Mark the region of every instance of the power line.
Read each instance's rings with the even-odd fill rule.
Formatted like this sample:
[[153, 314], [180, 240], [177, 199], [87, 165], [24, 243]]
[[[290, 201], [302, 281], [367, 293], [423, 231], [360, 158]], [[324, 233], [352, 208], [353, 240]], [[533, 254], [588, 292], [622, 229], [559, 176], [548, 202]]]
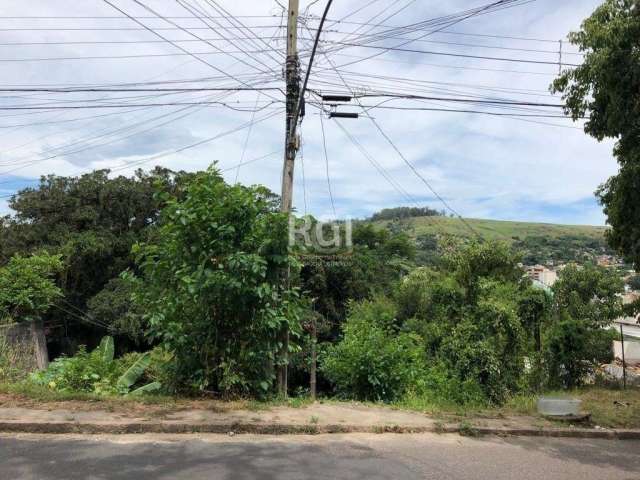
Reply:
[[302, 138], [302, 134], [301, 133], [300, 156], [301, 165], [302, 179], [303, 196], [304, 210], [304, 214], [306, 217], [308, 210], [307, 194], [306, 179], [305, 169], [304, 154], [304, 142]]
[[[212, 64], [204, 59], [190, 52], [158, 32], [157, 29], [153, 29], [136, 19], [132, 17], [126, 12], [115, 5], [109, 0], [102, 0], [106, 3], [145, 29], [168, 43], [178, 49], [204, 64], [215, 70], [220, 74], [225, 75], [242, 84], [246, 84], [246, 83], [238, 79], [229, 73]], [[154, 11], [138, 2], [137, 0], [133, 0], [135, 1], [153, 14], [158, 16]], [[200, 38], [196, 35], [190, 32], [185, 32], [196, 38]], [[246, 62], [239, 60], [243, 63], [247, 63]], [[254, 65], [252, 68], [256, 68]], [[181, 30], [185, 30], [181, 28]]]
[[[340, 53], [334, 53], [331, 55], [335, 56], [356, 59], [356, 60], [339, 65], [338, 68], [352, 65], [367, 60], [374, 59], [380, 62], [427, 66], [446, 69], [478, 71], [505, 73], [509, 73], [527, 75], [536, 75], [541, 76], [556, 77], [557, 73], [531, 71], [511, 70], [492, 68], [475, 67], [454, 65], [449, 65], [437, 64], [426, 62], [391, 59], [387, 59], [377, 58], [379, 55], [365, 57], [357, 55], [353, 55]], [[329, 67], [324, 69], [320, 69], [321, 72], [331, 70]]]
[[[437, 18], [402, 27], [393, 28], [379, 33], [382, 39], [386, 35], [424, 30], [426, 28], [436, 28], [428, 31], [415, 39], [405, 41], [392, 47], [395, 48], [400, 48], [414, 41], [419, 40], [473, 17], [484, 15], [503, 8], [508, 8], [529, 3], [536, 0], [499, 0], [499, 1], [480, 7], [455, 14]], [[339, 68], [346, 66], [355, 64], [378, 57], [387, 51], [384, 50], [380, 52], [359, 60], [340, 65]]]
[[323, 149], [325, 160], [326, 174], [327, 186], [333, 213], [336, 218], [337, 217], [333, 195], [331, 185], [329, 166], [329, 159], [327, 151], [326, 137], [323, 116], [321, 112], [320, 117], [321, 130], [322, 134]]
[[38, 92], [61, 93], [82, 93], [105, 92], [110, 93], [133, 92], [196, 92], [213, 91], [236, 92], [242, 92], [247, 91], [251, 92], [278, 91], [284, 94], [282, 88], [278, 87], [207, 87], [185, 88], [77, 88], [73, 87], [65, 88], [0, 88], [0, 92]]
[[[90, 105], [38, 106], [14, 106], [0, 107], [0, 110], [6, 110], [10, 111], [17, 110], [38, 110], [42, 109], [53, 110], [66, 110], [89, 109], [114, 108], [147, 107], [163, 107], [170, 106], [193, 105], [216, 105], [238, 111], [245, 112], [250, 112], [254, 109], [245, 109], [237, 108], [227, 102], [213, 101], [205, 101], [201, 102], [166, 102], [158, 103], [136, 104], [100, 104]], [[267, 107], [276, 103], [282, 103], [282, 100], [275, 100], [262, 107], [258, 108], [258, 111], [264, 110]]]
[[[157, 53], [118, 55], [101, 55], [62, 57], [44, 57], [22, 58], [0, 58], [0, 62], [7, 63], [41, 62], [52, 61], [66, 61], [89, 60], [109, 60], [130, 59], [153, 58], [178, 57], [188, 56], [193, 57], [197, 55], [231, 55], [235, 53], [243, 53], [247, 54], [253, 52], [239, 51], [215, 51], [213, 52], [197, 52], [175, 53]], [[263, 74], [268, 72], [260, 71]], [[210, 63], [205, 61], [206, 65]], [[259, 51], [255, 53], [261, 53]]]
[[[277, 150], [265, 155], [263, 155], [230, 167], [219, 170], [222, 173], [237, 169], [239, 165], [240, 166], [245, 166], [267, 158], [277, 155], [281, 154], [282, 152], [281, 150]], [[0, 195], [0, 198], [9, 198], [19, 194], [19, 192], [15, 192], [13, 193], [4, 195]], [[36, 178], [30, 181], [38, 181]]]
[[[274, 71], [273, 67], [268, 65], [261, 60], [254, 56], [249, 52], [240, 47], [229, 38], [227, 41], [242, 52], [244, 52], [247, 56], [267, 69], [267, 71]], [[194, 15], [194, 16], [215, 33], [217, 34], [217, 31], [202, 17], [200, 17], [194, 13], [192, 7], [185, 5], [185, 1], [177, 0], [175, 1], [183, 8]], [[179, 28], [195, 38], [202, 40], [203, 37], [200, 37], [190, 32], [182, 27], [178, 24], [168, 19], [166, 21], [170, 24]], [[161, 16], [149, 7], [143, 4], [138, 0], [132, 0], [137, 4], [142, 6], [149, 11], [159, 16]], [[204, 41], [213, 47], [218, 48], [214, 44]], [[233, 58], [237, 58], [232, 55], [229, 55]], [[247, 66], [249, 64], [243, 61]], [[252, 66], [253, 69], [258, 67]], [[218, 25], [220, 24], [214, 20]]]
[[260, 97], [260, 93], [258, 93], [256, 97], [255, 107], [252, 113], [251, 122], [250, 126], [247, 133], [244, 143], [240, 159], [240, 162], [237, 169], [234, 183], [237, 183], [240, 171], [240, 166], [244, 160], [244, 158], [253, 128], [253, 124], [257, 110], [258, 104]]
[[380, 126], [376, 120], [372, 117], [369, 117], [379, 132], [387, 141], [405, 163], [411, 170], [443, 205], [451, 212], [459, 218], [459, 219], [470, 231], [481, 239], [482, 237], [454, 208], [450, 206], [448, 202], [440, 195], [426, 179], [404, 155], [397, 146]]
[[432, 100], [439, 101], [483, 104], [496, 105], [505, 105], [526, 106], [556, 108], [565, 108], [564, 104], [535, 102], [508, 100], [479, 99], [469, 98], [440, 97], [416, 95], [408, 95], [388, 93], [366, 93], [368, 94], [355, 95], [356, 98], [367, 98], [386, 97], [392, 99], [419, 100]]
[[[395, 144], [390, 138], [382, 129], [376, 120], [368, 114], [368, 112], [362, 104], [358, 96], [353, 95], [365, 114], [372, 122], [376, 128], [409, 167], [421, 180], [442, 204], [459, 218], [463, 223], [468, 228], [475, 234], [478, 235], [472, 227], [463, 219], [461, 215], [448, 204], [435, 190], [432, 186], [415, 168], [406, 158]], [[350, 88], [338, 69], [327, 56], [327, 60], [333, 68], [347, 88]]]
[[[498, 61], [520, 63], [524, 63], [546, 65], [561, 65], [558, 61], [554, 62], [550, 61], [521, 59], [502, 57], [494, 57], [446, 52], [442, 52], [403, 48], [366, 45], [352, 43], [327, 41], [329, 43], [339, 44], [351, 47], [355, 47], [382, 50], [386, 52], [389, 51], [394, 51], [410, 53], [415, 53], [463, 58], [477, 59]], [[579, 64], [564, 63], [563, 61], [562, 66], [579, 67]]]

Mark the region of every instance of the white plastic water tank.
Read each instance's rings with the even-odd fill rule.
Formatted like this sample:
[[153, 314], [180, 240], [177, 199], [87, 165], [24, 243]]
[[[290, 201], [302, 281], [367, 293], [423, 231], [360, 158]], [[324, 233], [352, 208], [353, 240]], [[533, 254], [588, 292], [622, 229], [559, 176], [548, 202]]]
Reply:
[[538, 399], [537, 406], [538, 412], [543, 415], [550, 416], [569, 416], [580, 415], [581, 400], [574, 399], [547, 397], [541, 397]]

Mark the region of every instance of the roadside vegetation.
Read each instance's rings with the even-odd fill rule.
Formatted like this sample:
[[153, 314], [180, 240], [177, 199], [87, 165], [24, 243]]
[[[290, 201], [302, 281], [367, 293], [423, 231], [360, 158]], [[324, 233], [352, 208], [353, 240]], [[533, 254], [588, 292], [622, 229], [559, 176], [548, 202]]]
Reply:
[[[554, 388], [573, 388], [581, 385], [600, 363], [610, 361], [613, 334], [602, 328], [620, 315], [623, 282], [615, 272], [591, 265], [566, 267], [552, 292], [534, 288], [519, 267], [521, 256], [506, 243], [444, 238], [440, 242], [437, 267], [417, 267], [415, 246], [406, 234], [380, 230], [366, 223], [354, 227], [354, 249], [339, 262], [320, 261], [308, 251], [288, 250], [285, 219], [278, 211], [277, 198], [262, 187], [229, 186], [213, 168], [184, 180], [179, 196], [168, 193], [159, 184], [156, 199], [163, 206], [132, 248], [129, 267], [104, 285], [107, 290], [117, 280], [120, 302], [114, 303], [121, 318], [97, 320], [89, 310], [96, 303], [94, 295], [77, 316], [65, 317], [65, 321], [86, 320], [81, 335], [92, 322], [101, 340], [80, 344], [56, 358], [47, 369], [28, 375], [22, 383], [60, 393], [101, 396], [157, 394], [196, 397], [269, 399], [275, 395], [276, 370], [282, 359], [282, 331], [289, 337], [290, 391], [304, 397], [308, 391], [312, 346], [317, 346], [317, 384], [322, 395], [347, 400], [378, 401], [401, 405], [498, 407], [515, 397]], [[31, 284], [16, 299], [33, 306], [26, 316], [6, 299], [4, 313], [18, 323], [36, 317], [50, 322], [60, 317], [54, 306], [65, 290], [53, 284], [53, 271], [64, 280], [71, 267], [57, 248], [39, 246], [40, 257], [13, 256], [9, 263], [12, 285]], [[26, 258], [44, 258], [38, 265], [53, 266], [39, 270], [13, 268]], [[289, 270], [291, 283], [283, 284], [280, 274]], [[22, 234], [39, 223], [19, 224]], [[56, 345], [56, 330], [49, 330], [49, 343]], [[69, 325], [63, 333], [73, 336]]]
[[[158, 169], [129, 178], [111, 178], [107, 170], [76, 177], [46, 176], [37, 187], [24, 189], [9, 201], [16, 214], [4, 218], [0, 227], [0, 322], [4, 325], [29, 325], [53, 361], [36, 372], [21, 371], [21, 354], [8, 343], [0, 343], [0, 380], [3, 391], [44, 399], [181, 398], [278, 402], [278, 373], [288, 364], [289, 392], [302, 405], [308, 400], [312, 375], [320, 395], [335, 400], [376, 402], [429, 412], [531, 412], [536, 394], [561, 391], [581, 397], [602, 426], [638, 426], [638, 393], [602, 389], [598, 366], [612, 361], [611, 343], [619, 333], [606, 329], [623, 314], [636, 314], [637, 305], [622, 307], [623, 280], [619, 272], [594, 265], [594, 255], [609, 251], [597, 233], [564, 229], [550, 238], [540, 234], [523, 237], [513, 232], [514, 225], [475, 224], [482, 238], [429, 232], [424, 225], [457, 221], [431, 209], [389, 208], [354, 226], [352, 247], [326, 254], [314, 246], [289, 246], [287, 218], [279, 212], [279, 198], [263, 186], [228, 185], [215, 167], [195, 174]], [[552, 87], [567, 100], [567, 110], [577, 118], [591, 111], [586, 131], [597, 138], [616, 137], [621, 171], [597, 191], [613, 228], [605, 233], [610, 245], [638, 267], [638, 112], [631, 110], [640, 90], [605, 73], [622, 67], [637, 79], [637, 56], [619, 54], [637, 47], [638, 17], [630, 2], [607, 0], [570, 40], [587, 52], [584, 66], [562, 74]], [[535, 287], [520, 267], [521, 262], [570, 261], [552, 288]], [[315, 218], [296, 218], [317, 227]], [[341, 222], [336, 229], [345, 234], [348, 227]], [[638, 277], [631, 277], [627, 284], [638, 285]]]

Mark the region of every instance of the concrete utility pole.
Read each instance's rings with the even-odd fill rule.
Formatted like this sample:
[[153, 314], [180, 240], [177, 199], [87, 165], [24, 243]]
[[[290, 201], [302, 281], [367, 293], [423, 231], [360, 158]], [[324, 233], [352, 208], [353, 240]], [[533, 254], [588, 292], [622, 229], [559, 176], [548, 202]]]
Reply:
[[[282, 182], [281, 205], [281, 212], [290, 214], [292, 207], [293, 187], [295, 160], [299, 146], [299, 142], [295, 126], [298, 119], [297, 111], [300, 97], [300, 66], [297, 47], [297, 33], [299, 0], [289, 0], [289, 5], [287, 35], [287, 52], [285, 69], [286, 87], [286, 126], [285, 149]], [[284, 327], [280, 339], [282, 346], [279, 357], [280, 363], [277, 373], [278, 392], [283, 396], [287, 396], [288, 384], [288, 359], [289, 337], [288, 328]]]
[[282, 184], [282, 199], [281, 212], [290, 214], [292, 207], [292, 199], [295, 159], [299, 145], [298, 137], [295, 132], [296, 111], [300, 96], [300, 67], [297, 46], [297, 33], [299, 0], [289, 0], [289, 6], [287, 36], [287, 53], [285, 69], [286, 85], [286, 126], [285, 153]]

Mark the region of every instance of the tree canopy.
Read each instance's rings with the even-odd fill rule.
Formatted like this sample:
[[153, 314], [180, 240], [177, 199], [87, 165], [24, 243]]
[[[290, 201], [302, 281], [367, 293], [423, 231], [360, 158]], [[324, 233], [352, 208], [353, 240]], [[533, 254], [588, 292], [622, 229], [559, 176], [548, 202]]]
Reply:
[[54, 277], [62, 268], [62, 262], [59, 255], [51, 255], [44, 252], [26, 257], [17, 255], [11, 258], [4, 267], [0, 267], [0, 318], [17, 322], [28, 321], [45, 313], [62, 294], [61, 290], [56, 286]]
[[[78, 343], [97, 343], [104, 333], [104, 328], [96, 329], [96, 325], [111, 326], [114, 318], [104, 309], [96, 308], [94, 312], [99, 318], [87, 320], [87, 304], [124, 270], [133, 266], [132, 245], [145, 238], [147, 228], [156, 222], [160, 210], [169, 198], [180, 195], [181, 184], [193, 174], [172, 171], [158, 167], [147, 173], [139, 171], [132, 177], [119, 176], [111, 178], [107, 170], [96, 171], [76, 177], [66, 177], [51, 175], [42, 177], [38, 186], [22, 190], [8, 202], [16, 214], [2, 218], [0, 230], [0, 265], [7, 262], [14, 255], [27, 256], [40, 250], [60, 255], [63, 263], [57, 282], [64, 295], [68, 313], [52, 309], [45, 318], [46, 323], [64, 326], [74, 323], [71, 338], [67, 339], [69, 328], [60, 329], [49, 339], [59, 344], [60, 350], [72, 352]], [[94, 303], [98, 306], [102, 294]]]
[[587, 118], [584, 131], [600, 141], [606, 138], [617, 139], [614, 153], [620, 165], [620, 172], [598, 188], [597, 194], [607, 216], [608, 222], [613, 228], [608, 233], [608, 239], [611, 245], [640, 267], [640, 57], [638, 53], [640, 34], [640, 9], [637, 0], [605, 0], [582, 25], [579, 31], [570, 33], [569, 40], [585, 54], [583, 62], [580, 66], [564, 71], [552, 84], [551, 91], [562, 93], [566, 112], [576, 120]]

